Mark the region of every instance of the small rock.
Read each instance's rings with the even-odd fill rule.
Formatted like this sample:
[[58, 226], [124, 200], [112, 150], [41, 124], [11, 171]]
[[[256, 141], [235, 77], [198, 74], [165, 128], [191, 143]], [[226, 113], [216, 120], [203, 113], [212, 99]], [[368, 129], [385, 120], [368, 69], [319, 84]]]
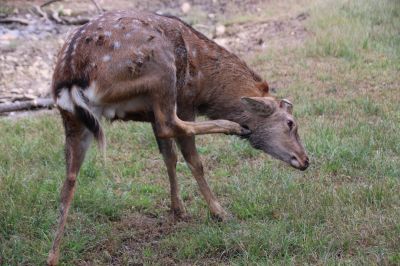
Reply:
[[216, 36], [220, 36], [224, 35], [225, 31], [226, 31], [226, 27], [224, 25], [220, 24], [216, 26], [216, 31], [215, 29], [216, 35]]
[[70, 9], [65, 9], [61, 10], [62, 15], [67, 16], [71, 16], [72, 14], [72, 10]]
[[188, 2], [184, 2], [181, 6], [181, 11], [185, 14], [186, 14], [190, 11], [191, 7], [190, 3]]
[[12, 30], [2, 35], [0, 35], [0, 40], [14, 40], [18, 38], [20, 34], [17, 30]]
[[214, 13], [210, 13], [209, 15], [208, 13], [208, 18], [213, 19], [215, 18], [215, 14]]
[[219, 45], [225, 48], [228, 48], [228, 39], [224, 38], [217, 38], [213, 40]]

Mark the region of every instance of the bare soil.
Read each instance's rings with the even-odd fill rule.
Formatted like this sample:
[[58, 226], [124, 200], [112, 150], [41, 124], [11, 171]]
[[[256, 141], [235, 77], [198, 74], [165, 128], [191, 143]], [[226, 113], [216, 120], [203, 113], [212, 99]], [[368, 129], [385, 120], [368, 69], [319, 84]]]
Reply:
[[[107, 265], [141, 265], [144, 263], [145, 251], [148, 248], [157, 249], [160, 244], [160, 240], [164, 237], [177, 231], [189, 225], [190, 219], [176, 221], [172, 215], [168, 215], [164, 217], [159, 217], [155, 215], [149, 214], [134, 213], [123, 217], [120, 221], [116, 221], [114, 225], [112, 234], [116, 238], [109, 239], [98, 245], [92, 250], [88, 252], [86, 258], [78, 263], [78, 265], [91, 265], [107, 263]], [[172, 254], [168, 252], [164, 254], [157, 254], [157, 258], [162, 265], [176, 265], [176, 262], [172, 256]], [[149, 262], [152, 258], [148, 256]]]

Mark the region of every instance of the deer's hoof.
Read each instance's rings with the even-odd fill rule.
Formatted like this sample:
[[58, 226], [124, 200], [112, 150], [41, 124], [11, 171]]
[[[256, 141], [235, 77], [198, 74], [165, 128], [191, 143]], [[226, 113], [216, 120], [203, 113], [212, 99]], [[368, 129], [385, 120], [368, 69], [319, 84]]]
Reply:
[[211, 217], [214, 221], [221, 222], [225, 223], [226, 222], [232, 221], [234, 217], [230, 214], [224, 211], [225, 212], [219, 213], [211, 213]]
[[173, 203], [171, 207], [171, 214], [173, 215], [176, 220], [184, 220], [188, 219], [188, 216], [186, 210], [182, 201], [183, 200], [178, 200], [175, 204]]
[[58, 256], [55, 254], [51, 252], [48, 257], [46, 264], [48, 266], [54, 266], [58, 264]]
[[173, 216], [175, 220], [184, 221], [190, 218], [187, 213], [183, 208], [183, 210], [181, 209], [171, 209], [171, 213]]

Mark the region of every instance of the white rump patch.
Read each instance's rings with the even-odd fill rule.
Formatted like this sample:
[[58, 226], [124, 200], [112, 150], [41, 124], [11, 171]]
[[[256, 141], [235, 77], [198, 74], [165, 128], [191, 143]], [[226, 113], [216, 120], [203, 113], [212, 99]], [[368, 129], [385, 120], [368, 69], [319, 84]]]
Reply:
[[73, 113], [74, 108], [73, 105], [70, 94], [67, 88], [63, 88], [60, 93], [56, 100], [56, 104], [62, 109], [69, 112]]
[[73, 86], [71, 90], [71, 96], [76, 105], [77, 105], [86, 109], [89, 109], [86, 104], [80, 93], [80, 91], [79, 87], [75, 86]]
[[98, 96], [96, 92], [96, 81], [92, 81], [94, 82], [91, 82], [90, 86], [86, 88], [83, 92], [84, 96], [88, 99], [89, 103], [96, 104], [98, 103]]

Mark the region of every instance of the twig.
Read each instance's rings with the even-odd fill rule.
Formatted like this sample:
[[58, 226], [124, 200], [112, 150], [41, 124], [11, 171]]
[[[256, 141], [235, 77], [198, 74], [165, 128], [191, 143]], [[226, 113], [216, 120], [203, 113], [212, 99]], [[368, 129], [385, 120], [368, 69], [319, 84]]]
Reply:
[[0, 19], [0, 23], [8, 24], [11, 23], [18, 23], [24, 25], [28, 25], [30, 24], [28, 20], [20, 18], [10, 18], [12, 17], [8, 18]]
[[49, 98], [39, 98], [37, 99], [28, 101], [18, 102], [0, 104], [0, 113], [1, 113], [26, 110], [42, 108], [50, 108], [54, 107], [54, 103], [53, 99]]
[[63, 0], [50, 0], [46, 2], [39, 6], [42, 8], [55, 2], [61, 1]]
[[62, 17], [62, 19], [66, 24], [71, 25], [82, 25], [87, 23], [91, 20], [90, 19], [86, 18], [78, 18], [74, 19], [70, 18]]
[[42, 10], [40, 6], [35, 5], [34, 8], [34, 10], [42, 17], [46, 19], [44, 20], [49, 20], [47, 13]]
[[58, 12], [54, 11], [50, 14], [50, 17], [55, 21], [60, 24], [63, 24], [64, 21], [59, 17]]
[[91, 0], [91, 2], [95, 5], [98, 12], [101, 13], [103, 12], [103, 10], [97, 2], [96, 0]]

